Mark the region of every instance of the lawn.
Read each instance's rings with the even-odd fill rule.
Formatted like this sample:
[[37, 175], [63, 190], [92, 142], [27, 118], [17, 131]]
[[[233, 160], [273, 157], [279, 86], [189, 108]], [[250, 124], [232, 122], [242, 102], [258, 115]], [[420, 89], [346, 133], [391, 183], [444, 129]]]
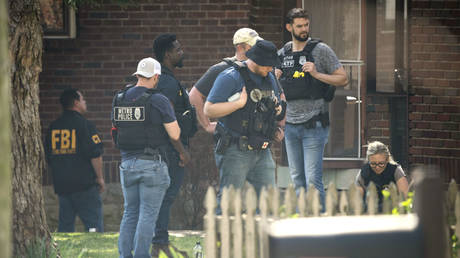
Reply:
[[[53, 237], [57, 244], [60, 251], [61, 257], [66, 258], [70, 257], [73, 258], [96, 258], [119, 257], [117, 245], [118, 237], [119, 233], [86, 233], [80, 232], [78, 233], [53, 233]], [[170, 237], [171, 243], [177, 248], [188, 253], [189, 257], [193, 257], [193, 248], [197, 241], [201, 241], [202, 245], [205, 244], [201, 233], [187, 233], [183, 234], [179, 233], [172, 233]]]

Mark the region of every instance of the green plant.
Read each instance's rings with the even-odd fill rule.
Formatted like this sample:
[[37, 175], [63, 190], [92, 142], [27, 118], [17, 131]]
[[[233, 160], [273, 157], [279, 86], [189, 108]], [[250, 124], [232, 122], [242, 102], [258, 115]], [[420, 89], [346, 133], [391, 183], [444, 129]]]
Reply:
[[459, 248], [458, 238], [456, 234], [454, 233], [451, 238], [451, 240], [452, 246], [451, 244], [452, 252], [452, 257], [454, 258], [458, 258], [457, 253], [460, 247]]

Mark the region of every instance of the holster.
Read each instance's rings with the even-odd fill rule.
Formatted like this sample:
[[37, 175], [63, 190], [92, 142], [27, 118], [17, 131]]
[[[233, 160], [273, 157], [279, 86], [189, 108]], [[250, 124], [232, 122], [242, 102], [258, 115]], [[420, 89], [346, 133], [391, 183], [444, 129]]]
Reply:
[[220, 155], [224, 154], [226, 150], [230, 145], [232, 141], [232, 136], [228, 133], [226, 132], [225, 128], [223, 128], [221, 124], [217, 123], [215, 132], [214, 136], [214, 139], [216, 143], [215, 148], [215, 152]]
[[161, 155], [161, 151], [158, 149], [154, 149], [149, 147], [145, 147], [147, 148], [144, 148], [144, 152], [139, 158], [139, 159], [148, 160], [157, 160], [161, 162], [163, 160], [165, 160], [166, 161], [163, 155]]
[[323, 128], [324, 128], [330, 125], [329, 117], [329, 113], [327, 111], [326, 113], [322, 113], [318, 115], [313, 117], [309, 120], [307, 122], [303, 123], [303, 126], [307, 129], [311, 129], [316, 128], [316, 123], [318, 120], [321, 124]]

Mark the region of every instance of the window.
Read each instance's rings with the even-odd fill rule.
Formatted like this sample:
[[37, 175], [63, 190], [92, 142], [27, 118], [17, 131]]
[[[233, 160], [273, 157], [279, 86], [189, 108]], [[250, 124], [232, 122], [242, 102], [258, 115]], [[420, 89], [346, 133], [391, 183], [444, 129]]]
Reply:
[[42, 27], [43, 25], [44, 38], [76, 38], [76, 25], [75, 12], [73, 8], [69, 8], [64, 2], [63, 0], [40, 0], [41, 15]]
[[311, 14], [310, 29], [312, 38], [319, 38], [333, 49], [339, 59], [347, 72], [350, 82], [347, 86], [337, 88], [334, 100], [330, 104], [330, 117], [331, 121], [329, 142], [326, 146], [324, 155], [325, 159], [352, 159], [361, 157], [360, 150], [361, 143], [360, 128], [361, 98], [360, 94], [361, 78], [361, 68], [363, 63], [361, 59], [361, 0], [349, 0], [345, 1], [327, 0], [303, 0], [304, 8]]

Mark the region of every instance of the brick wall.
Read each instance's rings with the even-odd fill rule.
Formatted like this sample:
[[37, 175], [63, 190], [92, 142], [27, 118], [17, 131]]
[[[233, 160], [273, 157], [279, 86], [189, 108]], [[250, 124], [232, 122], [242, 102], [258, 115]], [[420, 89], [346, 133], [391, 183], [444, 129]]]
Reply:
[[[365, 130], [364, 136], [367, 142], [376, 141], [380, 141], [386, 144], [390, 144], [390, 111], [388, 102], [388, 98], [380, 96], [371, 96], [366, 98], [366, 122], [364, 126]], [[365, 156], [365, 150], [363, 147], [363, 155]]]
[[409, 152], [409, 163], [414, 164], [438, 164], [442, 169], [446, 180], [452, 178], [460, 179], [460, 46], [460, 1], [412, 1], [412, 6], [410, 14], [410, 73], [409, 124], [410, 131]]
[[[217, 0], [195, 2], [182, 0], [172, 1], [162, 0], [158, 1], [136, 1], [135, 5], [120, 6], [111, 4], [104, 4], [98, 8], [80, 7], [77, 16], [77, 39], [45, 39], [44, 44], [43, 71], [40, 78], [40, 112], [43, 131], [47, 129], [50, 122], [58, 117], [61, 111], [58, 99], [59, 95], [64, 88], [72, 87], [80, 89], [86, 98], [89, 112], [86, 117], [95, 123], [102, 135], [105, 148], [104, 161], [104, 173], [107, 181], [118, 181], [119, 152], [112, 145], [110, 135], [110, 117], [111, 103], [114, 92], [122, 87], [133, 78], [129, 76], [135, 71], [138, 60], [151, 55], [152, 41], [158, 34], [168, 32], [177, 34], [178, 40], [182, 43], [186, 56], [183, 68], [178, 70], [177, 74], [183, 85], [190, 89], [200, 76], [206, 71], [208, 67], [224, 57], [233, 55], [232, 37], [237, 28], [250, 26], [258, 30], [262, 37], [272, 40], [280, 47], [282, 35], [280, 28], [282, 14], [281, 1]], [[189, 167], [189, 176], [194, 175], [198, 179], [203, 178], [216, 184], [217, 176], [211, 146], [212, 140], [210, 135], [200, 130], [192, 141], [192, 156], [195, 160]], [[50, 183], [50, 176], [44, 175], [44, 183]], [[279, 145], [275, 151], [279, 154]]]

